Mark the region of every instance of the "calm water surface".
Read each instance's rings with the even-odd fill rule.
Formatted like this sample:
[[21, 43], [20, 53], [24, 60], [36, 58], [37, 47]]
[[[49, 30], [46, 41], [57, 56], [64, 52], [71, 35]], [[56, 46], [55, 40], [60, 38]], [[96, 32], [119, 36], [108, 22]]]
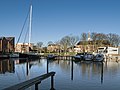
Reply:
[[[77, 62], [70, 60], [52, 60], [47, 62], [47, 60], [46, 59], [34, 60], [28, 60], [28, 61], [23, 59], [19, 60], [20, 59], [12, 59], [8, 60], [0, 60], [0, 89], [3, 89], [10, 86], [29, 79], [44, 74], [48, 72], [55, 71], [56, 73], [54, 79], [54, 88], [57, 90], [120, 90], [120, 62], [109, 62], [105, 63], [95, 62]], [[41, 82], [41, 83], [39, 86], [40, 90], [49, 90], [50, 88], [50, 78], [49, 78], [45, 80]], [[33, 90], [35, 86], [31, 86], [33, 87], [28, 88], [28, 90]]]

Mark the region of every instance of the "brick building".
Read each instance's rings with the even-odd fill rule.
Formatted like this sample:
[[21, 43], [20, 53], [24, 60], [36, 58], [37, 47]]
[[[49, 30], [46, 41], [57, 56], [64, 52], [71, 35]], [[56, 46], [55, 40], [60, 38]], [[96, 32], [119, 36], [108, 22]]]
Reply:
[[31, 43], [29, 48], [29, 43], [17, 43], [15, 48], [15, 52], [20, 52], [25, 53], [30, 52], [30, 49], [33, 49], [33, 44]]
[[56, 44], [49, 44], [47, 48], [48, 52], [58, 52], [56, 51], [60, 50], [60, 45]]
[[14, 46], [15, 44], [15, 37], [0, 37], [0, 50], [1, 54], [3, 52], [14, 52], [15, 48]]

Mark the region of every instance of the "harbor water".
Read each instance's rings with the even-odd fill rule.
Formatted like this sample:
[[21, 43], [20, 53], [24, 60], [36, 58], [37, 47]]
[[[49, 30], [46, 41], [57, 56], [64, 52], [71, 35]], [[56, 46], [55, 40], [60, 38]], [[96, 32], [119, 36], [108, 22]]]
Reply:
[[[30, 79], [52, 71], [56, 72], [55, 76], [54, 77], [54, 86], [55, 90], [120, 90], [120, 62], [111, 61], [105, 62], [98, 62], [84, 61], [78, 62], [80, 61], [66, 60], [52, 60], [42, 59], [36, 60], [18, 59], [6, 59], [4, 60], [0, 60], [0, 90], [5, 88], [16, 84]], [[40, 83], [38, 88], [41, 90], [50, 90], [50, 84], [51, 86], [50, 78], [47, 78]], [[28, 90], [34, 90], [34, 86], [32, 86], [27, 89]]]

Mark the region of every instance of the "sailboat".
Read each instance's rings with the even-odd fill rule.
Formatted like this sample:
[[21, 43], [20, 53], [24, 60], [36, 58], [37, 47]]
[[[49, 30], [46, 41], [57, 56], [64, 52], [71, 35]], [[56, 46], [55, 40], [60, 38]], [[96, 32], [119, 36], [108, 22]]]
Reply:
[[32, 3], [30, 6], [29, 20], [29, 44], [28, 42], [29, 49], [28, 47], [29, 51], [28, 49], [29, 52], [26, 53], [24, 52], [19, 53], [19, 58], [40, 58], [40, 56], [34, 53], [30, 52], [31, 48], [30, 45], [31, 47], [31, 42], [30, 44], [31, 40], [31, 36], [32, 24]]

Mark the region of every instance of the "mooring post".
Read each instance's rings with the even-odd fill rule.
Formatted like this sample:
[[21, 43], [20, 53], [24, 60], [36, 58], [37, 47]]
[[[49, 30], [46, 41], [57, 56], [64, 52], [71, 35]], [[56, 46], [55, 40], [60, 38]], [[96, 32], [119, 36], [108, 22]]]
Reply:
[[52, 75], [51, 78], [51, 89], [49, 90], [55, 90], [54, 87], [54, 75]]
[[35, 90], [38, 90], [38, 84], [42, 83], [40, 82], [38, 83], [36, 83], [35, 86]]

